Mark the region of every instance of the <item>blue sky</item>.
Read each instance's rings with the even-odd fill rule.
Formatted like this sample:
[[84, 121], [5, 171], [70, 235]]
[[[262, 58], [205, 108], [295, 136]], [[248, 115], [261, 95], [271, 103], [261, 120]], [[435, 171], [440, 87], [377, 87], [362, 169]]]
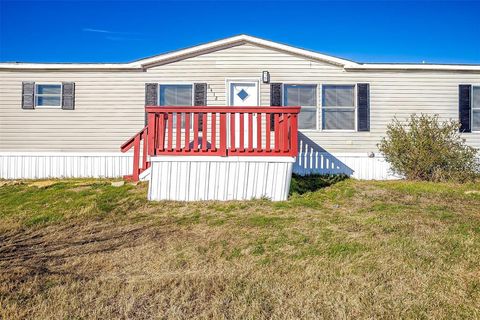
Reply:
[[33, 2], [0, 0], [0, 61], [51, 62], [125, 62], [242, 33], [251, 35], [360, 62], [413, 62], [444, 63], [480, 63], [480, 2], [476, 1], [423, 1], [411, 2], [385, 1], [381, 2], [271, 1], [228, 1], [222, 2], [208, 1], [144, 2], [140, 1], [100, 2], [91, 1]]

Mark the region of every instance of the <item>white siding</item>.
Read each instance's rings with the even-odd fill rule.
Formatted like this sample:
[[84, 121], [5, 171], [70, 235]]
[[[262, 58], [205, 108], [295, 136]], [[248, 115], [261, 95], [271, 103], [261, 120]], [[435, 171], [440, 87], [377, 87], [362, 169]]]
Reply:
[[[60, 72], [54, 71], [0, 71], [0, 151], [50, 151], [93, 152], [118, 151], [120, 144], [144, 126], [144, 83], [149, 82], [208, 82], [208, 105], [226, 105], [226, 78], [259, 79], [263, 70], [269, 70], [272, 82], [325, 84], [330, 83], [342, 83], [347, 84], [365, 82], [370, 83], [371, 109], [371, 132], [304, 132], [305, 138], [313, 141], [316, 151], [356, 153], [364, 154], [376, 150], [376, 145], [385, 132], [386, 126], [394, 117], [404, 118], [413, 113], [438, 113], [442, 119], [458, 119], [458, 85], [462, 83], [480, 83], [480, 72], [414, 71], [346, 71], [340, 67], [249, 44], [245, 44], [151, 68], [144, 71], [91, 72], [81, 71]], [[53, 110], [21, 110], [21, 81], [72, 81], [76, 83], [75, 111]], [[260, 100], [262, 105], [269, 105], [269, 85], [260, 84]], [[464, 134], [468, 143], [480, 148], [480, 133]]]

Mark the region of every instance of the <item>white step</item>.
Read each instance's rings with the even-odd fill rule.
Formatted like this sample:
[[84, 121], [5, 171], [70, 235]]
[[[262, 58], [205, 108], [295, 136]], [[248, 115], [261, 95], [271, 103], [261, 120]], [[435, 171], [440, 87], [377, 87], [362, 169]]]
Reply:
[[139, 180], [142, 181], [148, 181], [150, 180], [151, 172], [151, 167], [142, 172], [139, 176]]

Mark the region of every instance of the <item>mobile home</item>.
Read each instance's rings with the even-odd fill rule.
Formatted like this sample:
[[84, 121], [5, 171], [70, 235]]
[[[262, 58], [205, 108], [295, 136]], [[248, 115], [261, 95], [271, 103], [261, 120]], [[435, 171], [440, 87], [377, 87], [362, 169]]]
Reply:
[[276, 199], [285, 199], [291, 173], [344, 173], [359, 179], [386, 179], [395, 178], [376, 147], [393, 118], [403, 119], [414, 113], [438, 114], [441, 119], [458, 119], [466, 142], [476, 148], [480, 148], [480, 65], [398, 64], [359, 63], [246, 35], [240, 35], [127, 63], [0, 63], [0, 179], [67, 177], [122, 177], [151, 179], [150, 199], [238, 199], [266, 196]]

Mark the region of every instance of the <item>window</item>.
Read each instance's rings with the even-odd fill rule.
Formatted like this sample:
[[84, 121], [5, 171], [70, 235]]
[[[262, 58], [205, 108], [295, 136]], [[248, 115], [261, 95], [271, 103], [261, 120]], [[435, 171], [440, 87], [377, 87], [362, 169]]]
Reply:
[[183, 84], [179, 85], [175, 84], [167, 85], [159, 85], [160, 90], [159, 97], [160, 102], [159, 103], [160, 106], [192, 106], [192, 85], [188, 84]]
[[301, 111], [298, 117], [298, 123], [299, 129], [317, 129], [317, 94], [316, 85], [284, 85], [284, 106], [301, 106]]
[[62, 102], [62, 84], [35, 84], [35, 107], [56, 107], [61, 108]]
[[322, 88], [322, 129], [327, 130], [355, 130], [355, 114], [356, 110], [355, 103], [355, 85], [324, 85]]
[[[193, 86], [190, 84], [168, 84], [162, 85], [162, 83], [159, 87], [159, 106], [193, 106]], [[185, 129], [185, 115], [182, 115], [181, 127]], [[173, 121], [173, 127], [176, 128], [176, 121]], [[176, 114], [174, 118], [176, 120]]]
[[472, 131], [480, 131], [480, 86], [472, 86]]

